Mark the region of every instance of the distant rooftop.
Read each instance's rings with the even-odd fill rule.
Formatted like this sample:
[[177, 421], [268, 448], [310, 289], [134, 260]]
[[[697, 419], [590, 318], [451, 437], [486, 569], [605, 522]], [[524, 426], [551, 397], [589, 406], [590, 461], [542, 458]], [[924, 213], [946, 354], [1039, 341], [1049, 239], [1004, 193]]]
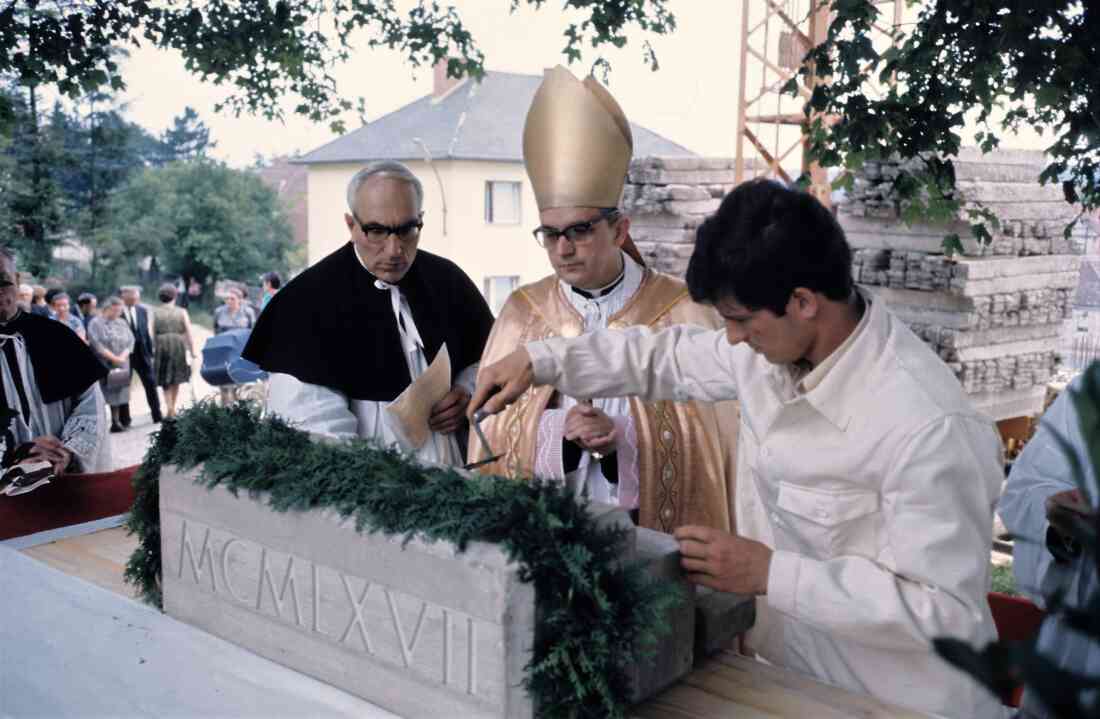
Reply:
[[[358, 129], [313, 150], [295, 161], [302, 164], [357, 162], [380, 160], [421, 160], [425, 158], [425, 145], [432, 159], [475, 160], [522, 162], [522, 135], [526, 114], [542, 76], [487, 71], [480, 84], [468, 79], [437, 98], [434, 93], [421, 98]], [[635, 157], [658, 156], [696, 156], [694, 152], [641, 126], [631, 123]]]

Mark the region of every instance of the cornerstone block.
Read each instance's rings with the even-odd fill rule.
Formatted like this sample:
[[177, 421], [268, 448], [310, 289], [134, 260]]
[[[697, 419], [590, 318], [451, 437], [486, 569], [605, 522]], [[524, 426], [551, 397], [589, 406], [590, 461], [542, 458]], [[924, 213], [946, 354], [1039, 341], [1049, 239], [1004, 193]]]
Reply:
[[287, 666], [327, 682], [408, 717], [531, 717], [534, 706], [522, 686], [523, 668], [530, 659], [535, 617], [534, 588], [518, 580], [518, 567], [495, 545], [472, 542], [462, 554], [450, 542], [433, 543], [357, 533], [353, 523], [330, 511], [276, 513], [266, 505], [266, 497], [235, 496], [223, 487], [208, 489], [194, 483], [195, 474], [164, 467], [160, 479], [164, 611], [170, 615]]

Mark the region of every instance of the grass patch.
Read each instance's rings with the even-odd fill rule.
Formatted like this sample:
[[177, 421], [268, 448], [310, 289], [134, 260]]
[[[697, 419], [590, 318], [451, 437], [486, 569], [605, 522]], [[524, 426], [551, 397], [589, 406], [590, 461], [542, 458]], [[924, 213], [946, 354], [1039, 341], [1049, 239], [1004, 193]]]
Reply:
[[1011, 565], [992, 565], [992, 591], [1012, 596], [1020, 596], [1017, 590]]

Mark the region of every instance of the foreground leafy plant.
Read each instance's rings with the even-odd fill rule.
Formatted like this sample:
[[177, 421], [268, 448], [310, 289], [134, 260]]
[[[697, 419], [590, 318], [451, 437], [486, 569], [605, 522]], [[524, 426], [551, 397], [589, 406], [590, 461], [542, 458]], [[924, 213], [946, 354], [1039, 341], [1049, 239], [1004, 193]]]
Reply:
[[532, 660], [526, 668], [525, 688], [530, 692], [542, 717], [624, 716], [628, 687], [627, 668], [651, 655], [658, 635], [667, 632], [666, 611], [681, 598], [672, 584], [651, 581], [640, 566], [619, 564], [622, 530], [597, 528], [584, 508], [558, 484], [524, 483], [483, 476], [466, 477], [451, 470], [423, 468], [398, 453], [362, 440], [338, 445], [318, 443], [276, 418], [261, 419], [257, 411], [243, 404], [228, 409], [202, 403], [163, 424], [134, 479], [136, 497], [127, 526], [140, 542], [126, 568], [126, 579], [138, 587], [145, 601], [161, 606], [161, 571], [158, 475], [165, 464], [187, 469], [202, 465], [199, 481], [209, 487], [222, 485], [234, 492], [263, 493], [275, 511], [304, 511], [326, 507], [354, 519], [358, 530], [450, 541], [462, 549], [471, 541], [497, 542], [521, 567], [520, 580], [535, 583], [539, 614]]

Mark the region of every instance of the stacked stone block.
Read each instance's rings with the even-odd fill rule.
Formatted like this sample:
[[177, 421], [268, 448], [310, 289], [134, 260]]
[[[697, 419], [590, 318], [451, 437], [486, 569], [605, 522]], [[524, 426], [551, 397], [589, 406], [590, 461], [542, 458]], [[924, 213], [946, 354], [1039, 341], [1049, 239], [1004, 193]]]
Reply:
[[[854, 189], [837, 207], [838, 217], [853, 248], [853, 277], [880, 298], [946, 361], [977, 405], [996, 419], [1032, 414], [1042, 409], [1043, 387], [1055, 369], [1057, 342], [1063, 319], [1070, 317], [1083, 248], [1096, 239], [1089, 223], [1078, 223], [1067, 239], [1062, 230], [1076, 216], [1076, 209], [1064, 202], [1060, 186], [1040, 186], [1037, 179], [1045, 164], [1042, 152], [1002, 151], [986, 155], [967, 148], [955, 163], [958, 189], [971, 208], [980, 203], [1000, 219], [991, 243], [983, 248], [972, 236], [966, 215], [949, 224], [906, 224], [900, 219], [899, 206], [891, 194], [890, 183], [899, 173], [897, 165], [869, 162], [855, 178]], [[649, 266], [682, 278], [693, 250], [696, 229], [735, 183], [734, 161], [720, 158], [640, 158], [632, 162], [622, 204], [632, 220], [632, 235]], [[952, 258], [943, 255], [943, 237], [953, 232], [961, 238], [965, 255]]]
[[631, 164], [623, 198], [623, 208], [631, 219], [631, 235], [647, 263], [653, 269], [680, 277], [684, 276], [694, 245], [696, 229], [708, 215], [716, 210], [722, 197], [735, 185], [734, 160], [725, 158], [685, 157], [665, 158], [637, 158]]
[[[1080, 269], [1080, 253], [1091, 237], [1089, 225], [1080, 222], [1068, 238], [1062, 231], [1077, 213], [1063, 198], [1060, 186], [1040, 187], [1037, 177], [1045, 165], [1042, 153], [1009, 150], [986, 155], [967, 149], [955, 163], [958, 188], [971, 207], [980, 204], [996, 213], [1000, 227], [992, 229], [993, 241], [983, 248], [972, 238], [965, 214], [955, 223], [906, 225], [899, 217], [899, 206], [890, 195], [890, 184], [899, 169], [886, 163], [868, 163], [857, 176], [852, 194], [838, 206], [838, 217], [853, 248], [853, 277], [880, 298], [946, 361], [977, 405], [997, 420], [1035, 413], [1041, 410], [1046, 385], [1056, 368], [1058, 339], [1063, 320], [1070, 316]], [[965, 251], [962, 257], [946, 258], [941, 247], [945, 234], [958, 233]]]

